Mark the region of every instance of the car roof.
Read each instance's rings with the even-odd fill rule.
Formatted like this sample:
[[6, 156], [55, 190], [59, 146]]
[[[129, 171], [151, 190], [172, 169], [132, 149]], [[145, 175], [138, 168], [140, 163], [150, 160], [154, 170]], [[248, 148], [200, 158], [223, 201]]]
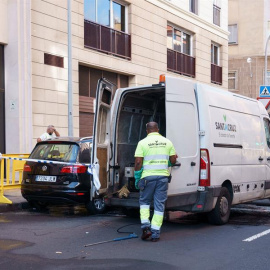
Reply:
[[45, 143], [49, 141], [52, 142], [70, 142], [81, 143], [87, 141], [92, 141], [93, 136], [88, 136], [90, 137], [56, 137], [49, 139], [45, 141], [39, 142], [41, 143]]

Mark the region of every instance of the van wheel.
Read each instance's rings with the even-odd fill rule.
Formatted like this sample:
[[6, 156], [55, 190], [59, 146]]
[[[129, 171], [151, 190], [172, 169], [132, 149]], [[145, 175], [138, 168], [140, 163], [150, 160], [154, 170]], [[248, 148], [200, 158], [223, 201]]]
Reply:
[[231, 207], [231, 197], [229, 192], [227, 188], [222, 186], [220, 194], [217, 200], [216, 206], [215, 207], [212, 211], [207, 214], [209, 223], [216, 225], [222, 225], [227, 223], [229, 219]]
[[104, 198], [96, 198], [94, 199], [92, 200], [94, 201], [88, 201], [90, 202], [86, 203], [86, 207], [89, 213], [93, 215], [97, 214], [101, 214], [105, 212], [106, 207], [105, 205]]

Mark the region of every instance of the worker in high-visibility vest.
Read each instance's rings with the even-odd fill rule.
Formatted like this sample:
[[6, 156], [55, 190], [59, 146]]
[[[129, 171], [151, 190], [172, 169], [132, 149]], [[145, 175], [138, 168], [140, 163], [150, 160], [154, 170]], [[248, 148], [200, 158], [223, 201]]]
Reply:
[[[176, 163], [177, 155], [174, 147], [171, 141], [159, 134], [158, 124], [155, 122], [150, 122], [146, 124], [147, 137], [138, 143], [135, 153], [135, 170], [134, 175], [136, 188], [140, 189], [140, 213], [142, 233], [141, 239], [145, 240], [149, 238], [154, 242], [158, 241], [160, 237], [160, 230], [163, 220], [165, 204], [167, 197], [168, 183], [170, 174], [168, 168], [170, 166]], [[150, 204], [154, 198], [154, 214], [150, 224], [149, 218], [150, 216]]]

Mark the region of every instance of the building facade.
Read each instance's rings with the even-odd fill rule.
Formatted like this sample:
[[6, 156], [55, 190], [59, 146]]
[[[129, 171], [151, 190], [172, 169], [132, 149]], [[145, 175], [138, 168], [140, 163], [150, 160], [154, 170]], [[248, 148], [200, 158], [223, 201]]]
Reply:
[[[72, 43], [72, 78], [73, 100], [73, 136], [90, 136], [92, 132], [96, 86], [99, 78], [104, 77], [113, 82], [116, 88], [158, 83], [159, 74], [169, 74], [173, 76], [181, 76], [204, 83], [216, 85], [226, 90], [228, 86], [228, 1], [208, 0], [87, 0], [71, 0]], [[46, 129], [46, 125], [53, 124], [62, 135], [68, 135], [68, 41], [67, 0], [0, 0], [0, 78], [3, 82], [0, 86], [1, 123], [5, 126], [0, 132], [2, 151], [7, 153], [30, 152], [37, 139]]]
[[[267, 39], [270, 34], [270, 0], [260, 0], [256, 1], [248, 0], [229, 0], [228, 3], [229, 7], [228, 28], [230, 33], [229, 40], [229, 61], [228, 86], [229, 90], [249, 97], [255, 98], [259, 97], [259, 90], [261, 85], [264, 85], [265, 81], [264, 77], [265, 69], [265, 49]], [[269, 61], [270, 49], [270, 45], [269, 43], [267, 55], [268, 57], [267, 78], [267, 84], [270, 85], [270, 65]]]

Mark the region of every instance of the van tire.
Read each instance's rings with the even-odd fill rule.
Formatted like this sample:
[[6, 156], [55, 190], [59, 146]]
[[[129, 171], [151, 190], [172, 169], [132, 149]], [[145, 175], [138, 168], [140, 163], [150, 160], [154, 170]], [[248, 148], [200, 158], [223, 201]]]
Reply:
[[87, 204], [86, 202], [86, 208], [90, 214], [94, 215], [99, 214], [103, 214], [105, 212], [106, 208], [105, 201], [104, 203], [104, 198], [100, 197], [101, 198], [96, 198], [91, 201], [90, 200]]
[[230, 215], [231, 207], [231, 197], [229, 192], [227, 188], [226, 187], [222, 187], [215, 207], [212, 211], [208, 213], [208, 220], [210, 224], [217, 225], [222, 225], [227, 223], [229, 219]]

